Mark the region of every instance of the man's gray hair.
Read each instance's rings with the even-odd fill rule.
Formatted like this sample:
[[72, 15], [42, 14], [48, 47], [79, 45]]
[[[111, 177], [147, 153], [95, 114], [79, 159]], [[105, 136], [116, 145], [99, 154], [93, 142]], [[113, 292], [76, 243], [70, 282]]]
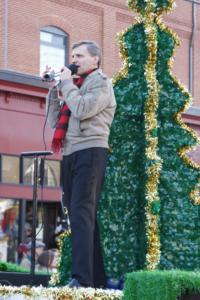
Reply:
[[99, 60], [98, 63], [98, 67], [99, 67], [101, 62], [102, 56], [102, 51], [100, 47], [96, 42], [88, 40], [84, 40], [73, 44], [72, 46], [72, 50], [83, 45], [86, 45], [88, 51], [91, 56], [98, 56]]

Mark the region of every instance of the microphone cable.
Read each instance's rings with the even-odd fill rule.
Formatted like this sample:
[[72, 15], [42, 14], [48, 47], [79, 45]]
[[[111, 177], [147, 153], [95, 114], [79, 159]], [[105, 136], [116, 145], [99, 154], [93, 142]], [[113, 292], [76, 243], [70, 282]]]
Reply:
[[[40, 180], [41, 202], [42, 223], [42, 224], [37, 233], [36, 232], [36, 237], [38, 236], [41, 231], [44, 227], [45, 216], [44, 201], [44, 185], [45, 167], [46, 155], [44, 155], [40, 160]], [[42, 131], [42, 135], [44, 147], [44, 151], [47, 151], [47, 146], [45, 138], [45, 132], [48, 118], [50, 107], [50, 99], [48, 99], [48, 103], [47, 103], [45, 115], [45, 119]], [[58, 87], [59, 82], [53, 87], [56, 87], [57, 93], [59, 93]], [[47, 95], [46, 97], [46, 102], [47, 100]]]
[[[37, 233], [36, 232], [36, 237], [37, 237], [44, 227], [45, 216], [44, 203], [44, 183], [45, 169], [45, 165], [46, 155], [44, 155], [44, 156], [40, 158], [39, 169], [39, 174], [40, 174], [39, 178], [40, 188], [40, 192], [41, 198], [40, 196], [41, 207], [40, 205], [41, 210], [42, 220], [41, 225]], [[48, 100], [48, 103], [47, 108], [45, 112], [45, 120], [43, 126], [42, 132], [42, 136], [44, 147], [44, 151], [47, 151], [47, 146], [45, 138], [45, 133], [48, 117], [50, 105], [50, 100]], [[46, 96], [46, 100], [47, 102], [47, 98]]]

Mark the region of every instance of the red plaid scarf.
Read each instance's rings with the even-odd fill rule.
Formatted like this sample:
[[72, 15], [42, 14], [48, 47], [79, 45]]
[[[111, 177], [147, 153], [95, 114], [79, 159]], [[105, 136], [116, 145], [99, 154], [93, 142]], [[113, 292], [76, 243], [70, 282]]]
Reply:
[[[68, 128], [69, 120], [71, 113], [70, 109], [69, 108], [66, 103], [64, 103], [59, 113], [58, 119], [51, 146], [51, 148], [54, 153], [58, 153], [63, 146], [63, 142], [65, 138], [66, 133]], [[85, 79], [88, 75], [94, 71], [94, 69], [92, 70], [90, 70], [85, 73], [78, 78], [76, 78], [73, 80], [75, 85], [76, 85], [80, 88], [82, 85]]]

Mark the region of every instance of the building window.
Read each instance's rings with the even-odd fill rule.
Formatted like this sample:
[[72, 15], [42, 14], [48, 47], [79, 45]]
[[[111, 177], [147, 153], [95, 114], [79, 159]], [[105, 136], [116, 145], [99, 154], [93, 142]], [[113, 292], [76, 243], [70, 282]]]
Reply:
[[[45, 158], [44, 169], [44, 182], [43, 182], [45, 186], [53, 187], [57, 187], [60, 186], [60, 161], [50, 160], [46, 160]], [[28, 185], [32, 185], [33, 184], [34, 172], [34, 159], [32, 158], [24, 158], [23, 161], [23, 183]], [[38, 168], [38, 176], [40, 176], [40, 173], [42, 169], [40, 166], [42, 161], [43, 160], [39, 159]]]
[[7, 155], [2, 155], [1, 159], [2, 167], [2, 182], [5, 183], [14, 183], [19, 184], [19, 157], [15, 156]]
[[34, 173], [34, 159], [32, 158], [23, 158], [23, 184], [30, 185], [34, 184], [33, 183]]
[[45, 161], [45, 165], [44, 180], [44, 184], [47, 186], [56, 187], [60, 186], [60, 161], [46, 160]]
[[[0, 155], [0, 181], [4, 183], [19, 184], [19, 183], [27, 185], [33, 185], [34, 177], [34, 158], [24, 157], [22, 159], [21, 170], [20, 167], [20, 159], [18, 156], [6, 155], [2, 154], [4, 155]], [[60, 179], [61, 171], [61, 162], [58, 160], [51, 160], [40, 158], [38, 160], [38, 176], [40, 179], [43, 173], [43, 185], [50, 187], [59, 187], [61, 183], [61, 177]]]
[[50, 26], [46, 26], [41, 29], [40, 34], [40, 74], [45, 70], [46, 66], [47, 65], [51, 67], [55, 72], [59, 72], [62, 66], [66, 65], [67, 63], [67, 57], [68, 39], [67, 34], [63, 31], [55, 27]]
[[0, 225], [1, 223], [0, 230], [0, 261], [16, 262], [17, 260], [17, 248], [18, 244], [19, 228], [19, 202], [18, 200], [8, 199], [0, 199], [0, 203], [1, 207], [0, 212]]

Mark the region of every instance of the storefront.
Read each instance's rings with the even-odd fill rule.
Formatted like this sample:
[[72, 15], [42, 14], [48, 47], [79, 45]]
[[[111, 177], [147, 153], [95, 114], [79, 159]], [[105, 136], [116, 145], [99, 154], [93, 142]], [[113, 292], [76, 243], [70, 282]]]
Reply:
[[[21, 152], [49, 150], [52, 136], [52, 131], [46, 122], [45, 111], [45, 97], [47, 93], [47, 89], [39, 77], [24, 74], [11, 71], [0, 70], [0, 178], [0, 261], [5, 261], [15, 263], [19, 262], [19, 243], [29, 243], [31, 238], [32, 224], [33, 190], [34, 158], [21, 156]], [[61, 227], [61, 207], [60, 203], [61, 197], [61, 167], [60, 156], [51, 155], [46, 157], [40, 157], [38, 171], [39, 177], [37, 198], [38, 202], [36, 234], [36, 239], [45, 243], [45, 249], [57, 248], [56, 239], [57, 233]]]

